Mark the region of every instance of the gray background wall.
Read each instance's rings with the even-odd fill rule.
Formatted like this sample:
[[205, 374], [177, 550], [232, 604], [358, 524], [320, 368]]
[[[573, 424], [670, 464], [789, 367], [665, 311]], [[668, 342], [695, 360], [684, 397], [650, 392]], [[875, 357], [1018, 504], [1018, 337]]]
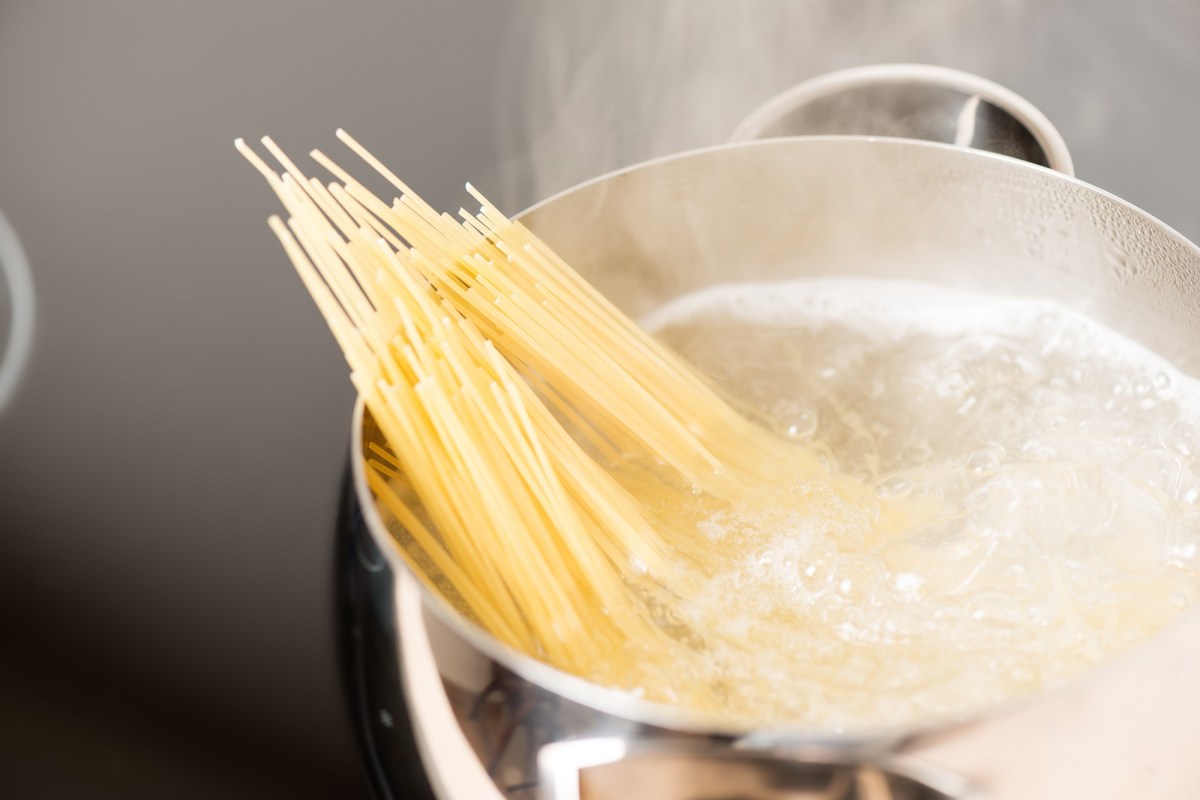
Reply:
[[[232, 138], [270, 133], [292, 152], [335, 147], [334, 128], [347, 127], [437, 205], [457, 203], [468, 178], [515, 211], [546, 191], [641, 157], [718, 140], [746, 110], [795, 80], [835, 67], [881, 61], [929, 61], [981, 72], [1025, 95], [1049, 114], [1072, 146], [1080, 176], [1140, 205], [1194, 239], [1200, 238], [1199, 6], [1190, 0], [930, 3], [734, 3], [314, 2], [0, 0], [0, 207], [20, 234], [33, 266], [39, 311], [35, 356], [16, 401], [0, 414], [0, 793], [5, 796], [342, 797], [365, 793], [338, 691], [332, 640], [332, 519], [352, 397], [339, 354], [264, 224], [275, 200], [232, 149]], [[760, 23], [777, 12], [798, 28]]]

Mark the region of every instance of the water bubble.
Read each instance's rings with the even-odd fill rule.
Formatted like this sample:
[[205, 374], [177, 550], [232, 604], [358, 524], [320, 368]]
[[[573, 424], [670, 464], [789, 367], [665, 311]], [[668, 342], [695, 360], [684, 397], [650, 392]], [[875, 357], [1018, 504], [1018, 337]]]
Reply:
[[1172, 594], [1170, 598], [1171, 605], [1178, 611], [1186, 610], [1192, 607], [1196, 601], [1195, 591], [1180, 591]]
[[1103, 564], [1097, 564], [1094, 559], [1090, 561], [1068, 560], [1062, 566], [1066, 587], [1077, 603], [1088, 604], [1093, 603], [1104, 594], [1105, 588], [1102, 578]]
[[1195, 424], [1186, 420], [1182, 420], [1171, 425], [1162, 438], [1162, 444], [1180, 455], [1194, 457], [1200, 453], [1200, 431]]
[[885, 479], [877, 483], [875, 487], [875, 495], [881, 499], [898, 499], [909, 495], [912, 491], [914, 487], [913, 483], [908, 478], [896, 475]]
[[1180, 568], [1194, 570], [1200, 569], [1200, 515], [1192, 514], [1173, 521], [1168, 532], [1166, 546], [1168, 563]]
[[956, 397], [962, 395], [971, 386], [966, 377], [960, 371], [951, 372], [940, 379], [935, 385], [935, 392], [939, 397], [946, 398]]
[[949, 620], [951, 621], [961, 619], [964, 615], [964, 609], [955, 602], [944, 602], [931, 603], [929, 616], [933, 619], [938, 620]]
[[892, 576], [891, 583], [900, 594], [910, 598], [915, 597], [919, 592], [926, 579], [918, 574], [909, 572], [901, 572]]
[[1153, 387], [1161, 396], [1165, 398], [1173, 387], [1174, 383], [1170, 374], [1164, 371], [1158, 371], [1153, 378]]
[[1003, 456], [1002, 447], [998, 453], [997, 449], [987, 448], [973, 452], [968, 457], [965, 465], [970, 474], [977, 477], [984, 477], [992, 475], [999, 470]]
[[1036, 461], [1047, 461], [1056, 457], [1056, 451], [1052, 443], [1046, 441], [1040, 438], [1034, 437], [1023, 442], [1020, 448], [1020, 454], [1025, 458]]
[[1131, 478], [1164, 493], [1173, 493], [1181, 472], [1181, 466], [1178, 460], [1169, 452], [1159, 451], [1148, 451], [1138, 456], [1131, 462], [1126, 470], [1126, 475]]
[[[986, 418], [990, 427], [998, 434], [1004, 434], [1013, 428], [1023, 426], [1030, 410], [1022, 398], [1012, 392], [1000, 390], [993, 390], [983, 397], [980, 407], [977, 413], [977, 418]], [[998, 435], [994, 438], [1003, 438]]]
[[973, 619], [979, 621], [999, 622], [1011, 625], [1020, 624], [1023, 620], [1024, 614], [1019, 604], [1012, 598], [1003, 592], [987, 591], [980, 591], [972, 594], [967, 603], [968, 614]]
[[1036, 382], [1044, 377], [1046, 371], [1044, 363], [1031, 355], [1022, 353], [1017, 353], [1013, 358], [1013, 363], [1024, 377], [1028, 383]]
[[793, 415], [785, 430], [786, 435], [793, 439], [808, 439], [816, 432], [818, 425], [818, 416], [816, 411], [812, 409], [803, 409]]
[[1182, 507], [1195, 507], [1200, 505], [1200, 477], [1192, 472], [1185, 472], [1179, 477], [1175, 493], [1175, 499]]
[[1173, 546], [1169, 551], [1168, 555], [1171, 562], [1178, 566], [1186, 566], [1191, 567], [1197, 556], [1200, 555], [1200, 545], [1195, 541], [1186, 541]]

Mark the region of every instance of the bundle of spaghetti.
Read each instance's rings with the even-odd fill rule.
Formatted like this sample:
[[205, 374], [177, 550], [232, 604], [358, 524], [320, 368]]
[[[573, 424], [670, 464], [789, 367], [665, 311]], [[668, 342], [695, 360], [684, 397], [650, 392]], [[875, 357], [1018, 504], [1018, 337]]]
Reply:
[[[312, 155], [342, 181], [326, 184], [307, 176], [268, 138], [262, 142], [283, 168], [278, 173], [239, 139], [238, 148], [261, 172], [288, 211], [287, 222], [272, 216], [270, 223], [346, 356], [353, 383], [390, 447], [375, 449], [366, 474], [376, 498], [409, 537], [408, 563], [450, 601], [502, 642], [568, 671], [614, 686], [637, 686], [664, 666], [653, 662], [694, 634], [671, 631], [654, 613], [681, 590], [671, 585], [672, 561], [697, 542], [693, 519], [670, 514], [674, 499], [693, 498], [693, 510], [741, 498], [767, 469], [802, 459], [801, 451], [767, 433], [729, 407], [684, 361], [641, 331], [521, 225], [510, 223], [484, 199], [481, 214], [457, 219], [434, 212], [346, 134], [338, 134], [405, 194], [389, 206], [318, 151]], [[670, 466], [683, 487], [648, 469], [635, 468], [621, 481], [596, 458], [620, 459], [629, 455]], [[707, 705], [702, 692], [690, 705]]]
[[432, 584], [450, 587], [454, 603], [501, 641], [565, 670], [624, 686], [644, 673], [646, 653], [664, 652], [664, 632], [649, 619], [629, 581], [648, 571], [664, 575], [667, 550], [642, 507], [585, 452], [490, 341], [413, 268], [411, 253], [386, 246], [367, 227], [353, 227], [333, 193], [315, 182], [277, 174], [241, 142], [238, 147], [262, 171], [290, 214], [287, 223], [274, 216], [270, 223], [347, 357], [353, 382], [393, 449], [378, 450], [367, 474], [371, 489], [420, 549], [408, 562]]
[[357, 224], [365, 224], [398, 249], [411, 248], [416, 266], [437, 290], [473, 321], [598, 451], [616, 458], [643, 453], [676, 469], [685, 484], [724, 499], [737, 500], [763, 479], [778, 474], [782, 464], [812, 472], [818, 467], [812, 455], [762, 428], [731, 406], [685, 361], [640, 328], [522, 224], [508, 219], [471, 186], [466, 187], [482, 208], [476, 216], [460, 209], [461, 220], [438, 212], [422, 200], [389, 169], [343, 130], [337, 136], [402, 193], [390, 206], [318, 150], [311, 155], [343, 183], [330, 188], [345, 199]]

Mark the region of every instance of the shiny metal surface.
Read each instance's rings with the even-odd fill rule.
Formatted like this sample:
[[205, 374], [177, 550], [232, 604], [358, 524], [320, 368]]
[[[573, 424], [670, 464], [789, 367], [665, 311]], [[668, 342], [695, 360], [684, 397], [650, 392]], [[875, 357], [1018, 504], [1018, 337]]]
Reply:
[[366, 527], [362, 509], [355, 496], [351, 471], [347, 469], [343, 478], [336, 537], [336, 562], [339, 601], [337, 612], [343, 691], [372, 796], [377, 800], [434, 800], [434, 795], [421, 760], [401, 684], [396, 619], [395, 576], [379, 546]]
[[35, 326], [35, 291], [28, 259], [15, 230], [7, 218], [0, 212], [0, 415], [17, 390], [24, 374], [32, 350]]
[[[849, 137], [814, 137], [724, 146], [652, 162], [584, 184], [532, 208], [522, 219], [622, 309], [636, 318], [681, 295], [724, 282], [838, 275], [919, 280], [1002, 295], [1049, 297], [1091, 316], [1169, 358], [1187, 375], [1200, 373], [1200, 250], [1161, 223], [1105, 192], [1058, 173], [1004, 157], [937, 144]], [[770, 749], [782, 746], [835, 746], [839, 753], [873, 759], [906, 748], [944, 754], [985, 786], [1022, 767], [1002, 754], [1038, 748], [1041, 722], [1020, 724], [1021, 716], [1043, 703], [1087, 703], [1093, 719], [1127, 701], [1128, 693], [1114, 691], [1127, 661], [1089, 677], [1084, 702], [1057, 692], [1000, 709], [977, 709], [962, 725], [923, 730], [886, 730], [854, 737], [814, 729], [760, 730], [644, 702], [587, 684], [502, 647], [426, 593], [404, 566], [359, 474], [355, 481], [365, 520], [397, 577], [396, 602], [405, 694], [435, 787], [445, 798], [481, 796], [480, 770], [505, 797], [529, 798], [538, 786], [537, 755], [544, 745], [567, 739], [616, 736], [628, 742], [682, 740]], [[1173, 767], [1147, 748], [1101, 765], [1114, 771]], [[1055, 741], [1081, 743], [1098, 734], [1096, 725], [1072, 728], [1069, 716], [1057, 715]], [[356, 418], [353, 467], [361, 472], [363, 442], [378, 434], [368, 419]], [[1200, 777], [1192, 771], [1177, 776], [1176, 787], [1200, 791]], [[1152, 712], [1166, 718], [1188, 705], [1165, 703]], [[1200, 653], [1186, 651], [1173, 656], [1200, 665]], [[1196, 735], [1189, 717], [1171, 723]], [[992, 793], [999, 800], [1035, 795]], [[1161, 638], [1138, 651], [1153, 654]], [[1200, 621], [1194, 612], [1183, 625]]]
[[848, 69], [815, 77], [779, 94], [750, 113], [733, 134], [732, 141], [831, 134], [862, 135], [934, 141], [1006, 155], [1073, 175], [1073, 162], [1063, 137], [1042, 112], [1014, 91], [972, 74], [944, 67], [919, 64], [883, 64]]
[[914, 766], [899, 759], [861, 761], [832, 750], [800, 749], [773, 751], [754, 751], [704, 743], [678, 742], [629, 743], [619, 737], [575, 740], [548, 745], [540, 750], [540, 800], [737, 800], [744, 797], [759, 800], [974, 800], [982, 796], [964, 779], [938, 770]]

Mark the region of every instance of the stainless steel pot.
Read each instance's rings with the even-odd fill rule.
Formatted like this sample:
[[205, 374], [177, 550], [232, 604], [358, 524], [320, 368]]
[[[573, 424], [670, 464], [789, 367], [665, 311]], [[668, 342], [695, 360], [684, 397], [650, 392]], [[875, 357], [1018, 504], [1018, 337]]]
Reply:
[[[392, 605], [401, 680], [413, 735], [430, 782], [439, 797], [639, 798], [643, 797], [866, 798], [1167, 798], [1200, 796], [1200, 772], [1190, 752], [1200, 740], [1200, 691], [1191, 676], [1200, 673], [1200, 614], [1193, 612], [1135, 652], [1063, 688], [951, 725], [925, 730], [884, 730], [851, 736], [821, 730], [744, 728], [597, 687], [508, 650], [443, 606], [405, 567], [363, 480], [361, 452], [379, 432], [360, 406], [354, 417], [351, 495], [379, 557], [372, 568], [394, 576]], [[918, 280], [1006, 296], [1050, 298], [1082, 312], [1166, 357], [1187, 375], [1200, 375], [1200, 250], [1165, 225], [1117, 198], [1060, 172], [1000, 155], [934, 142], [838, 135], [742, 142], [666, 158], [601, 177], [553, 197], [520, 218], [628, 314], [637, 318], [682, 295], [719, 283], [834, 275]]]

